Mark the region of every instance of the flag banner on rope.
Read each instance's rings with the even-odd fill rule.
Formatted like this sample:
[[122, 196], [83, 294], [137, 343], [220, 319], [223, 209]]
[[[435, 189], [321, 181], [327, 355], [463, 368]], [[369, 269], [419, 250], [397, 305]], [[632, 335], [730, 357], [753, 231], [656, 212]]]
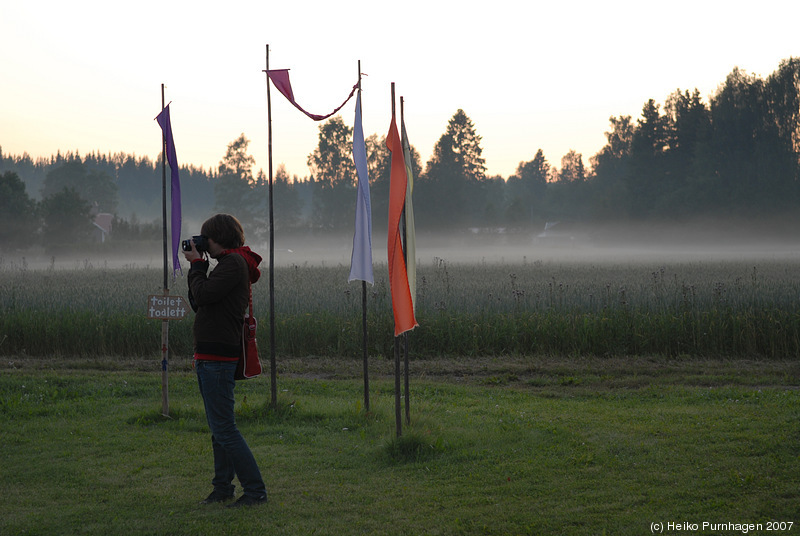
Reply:
[[353, 158], [357, 173], [358, 184], [354, 234], [350, 273], [348, 281], [359, 280], [374, 284], [372, 258], [372, 247], [371, 243], [372, 231], [372, 224], [370, 194], [366, 151], [362, 125], [361, 96], [360, 91], [357, 96], [355, 119], [353, 133]]
[[179, 259], [181, 232], [181, 198], [179, 170], [171, 124], [169, 103], [156, 118], [157, 121], [162, 130], [165, 140], [167, 161], [170, 167], [171, 179], [171, 243], [173, 255], [173, 278], [178, 270], [182, 272]]
[[395, 322], [395, 337], [418, 326], [414, 313], [413, 301], [411, 296], [404, 257], [400, 226], [400, 222], [406, 197], [407, 185], [406, 167], [401, 139], [398, 133], [394, 114], [393, 114], [389, 132], [386, 140], [386, 144], [391, 153], [390, 188], [388, 231], [388, 266], [393, 310]]
[[406, 240], [405, 245], [406, 268], [409, 288], [415, 312], [416, 298], [416, 258], [415, 235], [415, 227], [413, 205], [413, 187], [414, 179], [412, 165], [411, 149], [406, 130], [404, 119], [401, 114], [401, 132], [402, 144], [407, 180], [407, 185], [405, 203]]
[[312, 119], [316, 121], [324, 120], [338, 112], [350, 99], [356, 91], [358, 87], [358, 83], [356, 83], [344, 102], [330, 113], [325, 115], [318, 115], [309, 113], [296, 102], [291, 85], [289, 77], [289, 69], [272, 69], [265, 71], [275, 86], [287, 99], [293, 105], [299, 110]]

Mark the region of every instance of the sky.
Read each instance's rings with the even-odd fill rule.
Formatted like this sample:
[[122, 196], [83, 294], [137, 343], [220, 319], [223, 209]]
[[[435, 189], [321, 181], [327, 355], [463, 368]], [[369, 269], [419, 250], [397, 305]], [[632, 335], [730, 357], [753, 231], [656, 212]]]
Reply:
[[[610, 116], [640, 116], [643, 104], [651, 98], [661, 105], [673, 91], [698, 89], [706, 102], [735, 67], [766, 79], [787, 58], [800, 56], [799, 2], [765, 0], [751, 5], [701, 0], [660, 2], [624, 1], [500, 1], [463, 3], [413, 0], [395, 2], [310, 0], [294, 2], [236, 1], [216, 2], [100, 0], [6, 2], [0, 10], [0, 146], [4, 154], [49, 157], [57, 152], [124, 153], [156, 158], [161, 152], [161, 132], [154, 119], [161, 109], [161, 84], [170, 107], [178, 162], [215, 170], [230, 143], [243, 134], [250, 140], [248, 151], [256, 160], [255, 172], [268, 169], [266, 54], [271, 69], [289, 68], [296, 101], [313, 114], [327, 114], [343, 102], [357, 80], [361, 61], [364, 134], [387, 135], [391, 119], [391, 83], [395, 84], [396, 108], [402, 95], [409, 138], [425, 165], [451, 117], [461, 108], [473, 122], [481, 141], [488, 175], [512, 176], [520, 162], [532, 160], [539, 148], [555, 167], [570, 149], [583, 155], [584, 164], [605, 145]], [[273, 170], [283, 163], [290, 176], [308, 176], [307, 157], [317, 146], [320, 125], [297, 111], [272, 86], [271, 99]], [[355, 98], [340, 111], [345, 124], [353, 126]]]

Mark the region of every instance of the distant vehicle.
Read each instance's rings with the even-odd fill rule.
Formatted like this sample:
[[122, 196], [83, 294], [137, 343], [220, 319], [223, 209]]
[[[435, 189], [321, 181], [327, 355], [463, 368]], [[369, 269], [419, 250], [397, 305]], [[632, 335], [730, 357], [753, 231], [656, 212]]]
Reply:
[[533, 238], [534, 244], [538, 244], [556, 246], [570, 246], [588, 241], [588, 235], [579, 229], [578, 225], [573, 221], [553, 221], [546, 222], [544, 230]]

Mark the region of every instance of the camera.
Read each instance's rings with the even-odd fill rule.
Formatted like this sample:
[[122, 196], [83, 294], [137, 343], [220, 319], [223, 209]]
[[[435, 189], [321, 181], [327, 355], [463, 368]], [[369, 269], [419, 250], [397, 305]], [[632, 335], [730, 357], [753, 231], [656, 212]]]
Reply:
[[207, 238], [201, 235], [197, 235], [192, 237], [191, 239], [187, 239], [182, 241], [182, 247], [183, 251], [191, 251], [192, 247], [191, 244], [193, 242], [197, 251], [201, 253], [208, 251], [208, 245]]

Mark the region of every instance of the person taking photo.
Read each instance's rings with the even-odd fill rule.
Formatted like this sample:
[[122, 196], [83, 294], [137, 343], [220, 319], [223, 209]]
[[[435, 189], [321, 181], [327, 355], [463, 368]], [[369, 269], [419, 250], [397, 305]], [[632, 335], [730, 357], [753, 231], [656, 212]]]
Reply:
[[[235, 372], [242, 349], [242, 332], [244, 317], [250, 298], [250, 285], [258, 281], [260, 274], [258, 266], [262, 258], [245, 245], [244, 231], [239, 221], [230, 214], [216, 214], [202, 224], [200, 236], [184, 241], [184, 256], [192, 264], [188, 275], [189, 301], [196, 314], [193, 327], [194, 349], [194, 365], [211, 435], [214, 465], [213, 490], [201, 505], [231, 501], [235, 496], [234, 476], [238, 477], [243, 493], [230, 507], [259, 505], [267, 502], [267, 492], [257, 463], [247, 443], [236, 425], [234, 411]], [[210, 271], [207, 256], [216, 260], [218, 264]]]

